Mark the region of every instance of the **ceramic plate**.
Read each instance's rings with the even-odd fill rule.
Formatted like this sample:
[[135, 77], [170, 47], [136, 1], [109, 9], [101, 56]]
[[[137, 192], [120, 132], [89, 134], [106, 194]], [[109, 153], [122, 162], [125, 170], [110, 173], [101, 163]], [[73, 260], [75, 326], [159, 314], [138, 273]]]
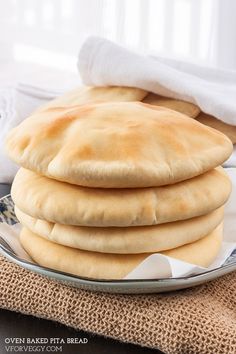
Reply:
[[[196, 275], [178, 278], [155, 279], [147, 280], [130, 280], [110, 281], [96, 280], [78, 277], [73, 275], [50, 269], [31, 263], [19, 258], [17, 255], [0, 235], [0, 250], [3, 255], [11, 261], [29, 270], [75, 287], [96, 291], [115, 293], [126, 293], [130, 294], [134, 293], [138, 294], [145, 293], [156, 293], [165, 292], [187, 288], [199, 285], [217, 278], [230, 272], [236, 270], [236, 251], [234, 251], [224, 264], [219, 268]], [[15, 225], [18, 221], [14, 212], [14, 204], [10, 195], [8, 195], [0, 199], [0, 223], [4, 222], [10, 225]]]

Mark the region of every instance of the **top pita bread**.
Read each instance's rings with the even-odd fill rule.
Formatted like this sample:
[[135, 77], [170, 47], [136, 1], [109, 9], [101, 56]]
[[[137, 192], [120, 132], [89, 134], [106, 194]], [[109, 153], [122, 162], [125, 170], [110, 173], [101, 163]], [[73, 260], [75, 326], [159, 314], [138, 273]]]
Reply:
[[148, 104], [165, 107], [184, 114], [192, 118], [196, 118], [200, 122], [220, 131], [230, 138], [230, 139], [234, 145], [236, 142], [236, 127], [225, 123], [215, 118], [200, 111], [199, 107], [192, 103], [180, 100], [165, 97], [136, 88], [128, 87], [120, 87], [113, 86], [109, 87], [79, 87], [55, 99], [44, 105], [37, 110], [38, 112], [52, 107], [68, 107], [81, 104], [121, 101], [141, 101]]
[[12, 130], [8, 137], [6, 146], [10, 157], [21, 166], [52, 178], [74, 184], [90, 187], [116, 188], [139, 187], [147, 187], [171, 184], [199, 175], [219, 165], [229, 157], [232, 151], [232, 143], [225, 135], [211, 128], [205, 126], [177, 112], [162, 107], [158, 107], [135, 102], [114, 102], [63, 108], [53, 108], [34, 114]]

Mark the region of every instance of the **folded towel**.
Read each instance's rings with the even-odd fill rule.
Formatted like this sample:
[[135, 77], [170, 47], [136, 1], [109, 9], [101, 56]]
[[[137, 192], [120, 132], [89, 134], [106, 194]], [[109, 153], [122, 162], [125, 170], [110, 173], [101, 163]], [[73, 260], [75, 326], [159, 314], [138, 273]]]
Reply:
[[209, 68], [163, 58], [155, 57], [149, 57], [133, 53], [105, 39], [96, 37], [91, 37], [84, 43], [79, 54], [78, 67], [83, 81], [86, 85], [99, 86], [114, 85], [138, 87], [161, 95], [191, 102], [199, 106], [202, 111], [212, 115], [229, 124], [236, 125], [236, 72]]
[[236, 272], [232, 273], [210, 283], [190, 289], [172, 293], [145, 295], [125, 295], [94, 293], [70, 287], [24, 269], [13, 263], [9, 262], [4, 258], [0, 256], [0, 307], [60, 322], [69, 326], [124, 341], [159, 349], [165, 353], [174, 354], [194, 354], [198, 353], [205, 354], [219, 353], [224, 354], [236, 354], [236, 320], [235, 316], [236, 296], [235, 284], [236, 280]]
[[37, 87], [27, 85], [22, 83], [19, 83], [15, 86], [0, 88], [0, 167], [0, 183], [11, 183], [18, 168], [6, 155], [4, 149], [4, 141], [6, 136], [9, 131], [17, 125], [24, 119], [28, 116], [38, 107], [61, 94], [61, 91], [48, 91], [44, 89]]

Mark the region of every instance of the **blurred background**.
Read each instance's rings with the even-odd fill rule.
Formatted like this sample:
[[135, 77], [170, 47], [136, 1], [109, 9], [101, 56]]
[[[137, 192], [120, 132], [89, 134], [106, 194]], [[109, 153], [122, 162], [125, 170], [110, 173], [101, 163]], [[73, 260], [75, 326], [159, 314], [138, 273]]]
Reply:
[[156, 54], [198, 63], [209, 66], [236, 70], [236, 0], [231, 0], [0, 0], [0, 63], [21, 62], [31, 65], [39, 65], [73, 73], [77, 72], [76, 63], [79, 49], [83, 41], [90, 35], [102, 36], [130, 48], [150, 54]]

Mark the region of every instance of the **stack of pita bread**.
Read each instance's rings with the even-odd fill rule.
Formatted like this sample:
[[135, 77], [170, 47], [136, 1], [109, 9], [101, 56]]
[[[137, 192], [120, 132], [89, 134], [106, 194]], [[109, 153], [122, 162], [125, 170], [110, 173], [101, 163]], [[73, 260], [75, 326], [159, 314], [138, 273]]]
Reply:
[[231, 190], [231, 183], [220, 166], [232, 153], [232, 143], [225, 135], [190, 118], [199, 110], [187, 102], [185, 106], [177, 101], [170, 107], [170, 100], [165, 102], [150, 102], [152, 96], [140, 89], [112, 87], [86, 89], [63, 97], [40, 109], [9, 133], [6, 144], [9, 156], [21, 166], [13, 182], [12, 196], [16, 206], [16, 215], [23, 226], [20, 237], [21, 243], [30, 256], [40, 265], [80, 276], [99, 279], [122, 279], [152, 253], [159, 253], [204, 267], [209, 266], [217, 256], [222, 242], [223, 209]]

